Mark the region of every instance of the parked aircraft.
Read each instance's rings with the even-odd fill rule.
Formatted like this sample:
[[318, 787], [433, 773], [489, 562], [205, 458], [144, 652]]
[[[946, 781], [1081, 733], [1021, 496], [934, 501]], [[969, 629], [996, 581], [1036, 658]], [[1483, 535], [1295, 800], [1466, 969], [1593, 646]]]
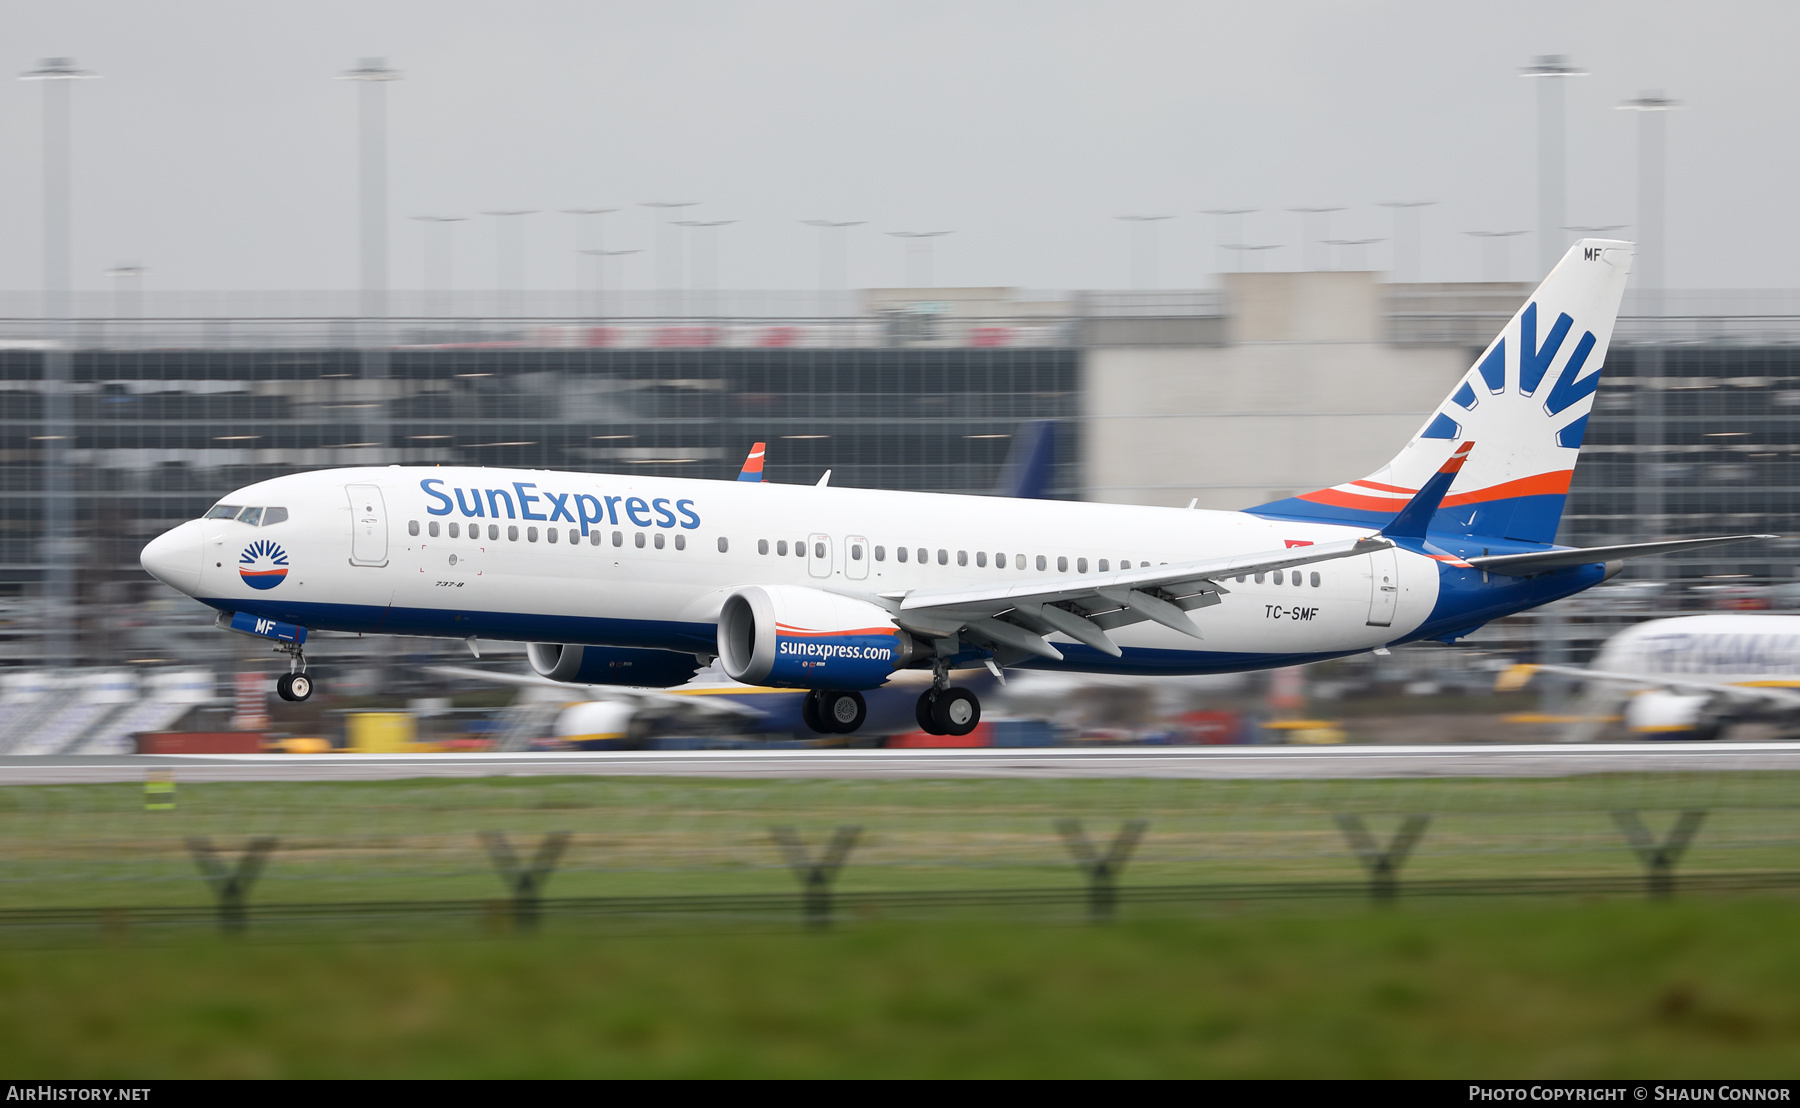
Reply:
[[952, 669], [1022, 666], [1149, 674], [1226, 672], [1297, 664], [1426, 639], [1453, 641], [1490, 621], [1579, 592], [1614, 574], [1622, 558], [1741, 540], [1742, 535], [1573, 550], [1552, 546], [1633, 254], [1630, 243], [1587, 238], [1574, 246], [1399, 454], [1369, 477], [1236, 512], [831, 488], [828, 474], [815, 486], [465, 467], [350, 468], [288, 475], [235, 490], [205, 515], [151, 541], [141, 559], [155, 577], [217, 609], [220, 626], [270, 640], [291, 662], [277, 689], [290, 700], [311, 695], [303, 645], [309, 630], [525, 641], [534, 670], [557, 681], [668, 686], [716, 656], [732, 680], [804, 690], [823, 731], [854, 732], [868, 717], [864, 693], [913, 668], [932, 674], [914, 709], [924, 730], [966, 735], [981, 717], [977, 694], [950, 681]]

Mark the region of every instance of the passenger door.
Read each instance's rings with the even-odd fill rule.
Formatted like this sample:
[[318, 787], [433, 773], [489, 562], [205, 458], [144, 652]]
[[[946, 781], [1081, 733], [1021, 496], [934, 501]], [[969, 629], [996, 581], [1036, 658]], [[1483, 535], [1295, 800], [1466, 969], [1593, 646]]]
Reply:
[[355, 484], [346, 486], [351, 514], [352, 536], [351, 564], [362, 566], [385, 566], [388, 561], [388, 536], [385, 506], [380, 487], [373, 485]]
[[832, 571], [832, 546], [829, 536], [822, 534], [812, 534], [807, 541], [808, 570], [811, 576], [817, 578], [825, 578], [830, 576]]
[[1367, 625], [1384, 627], [1392, 624], [1397, 606], [1398, 592], [1398, 565], [1395, 549], [1389, 548], [1370, 554], [1371, 599]]
[[860, 536], [849, 536], [844, 540], [846, 553], [845, 574], [846, 578], [859, 580], [867, 578], [869, 571], [870, 552], [867, 540]]

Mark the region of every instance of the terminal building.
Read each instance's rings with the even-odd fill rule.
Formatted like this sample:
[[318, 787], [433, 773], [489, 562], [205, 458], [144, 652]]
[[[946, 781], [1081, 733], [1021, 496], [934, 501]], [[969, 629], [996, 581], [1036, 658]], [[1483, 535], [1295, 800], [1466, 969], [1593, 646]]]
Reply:
[[[532, 294], [484, 305], [394, 293], [385, 319], [358, 319], [353, 295], [148, 295], [125, 311], [107, 297], [77, 298], [76, 321], [47, 327], [30, 296], [0, 296], [0, 665], [35, 663], [51, 623], [61, 623], [81, 664], [214, 660], [230, 649], [198, 608], [151, 581], [136, 564], [141, 544], [236, 487], [292, 470], [340, 465], [485, 464], [731, 479], [754, 441], [769, 443], [768, 479], [897, 489], [982, 493], [995, 486], [1013, 435], [1027, 420], [1057, 421], [1053, 496], [1233, 510], [1360, 476], [1380, 466], [1413, 433], [1531, 290], [1524, 284], [1396, 285], [1362, 272], [1228, 274], [1217, 291], [1065, 294], [1001, 289], [866, 290], [847, 294], [647, 294], [597, 306], [570, 295]], [[1666, 293], [1653, 311], [1627, 296], [1559, 540], [1580, 545], [1728, 532], [1800, 533], [1800, 296], [1778, 293]], [[1800, 553], [1786, 540], [1632, 563], [1638, 614], [1782, 603]], [[48, 543], [45, 462], [54, 443], [66, 454], [70, 542]], [[68, 569], [73, 611], [45, 597], [53, 563]], [[66, 366], [67, 415], [45, 401]]]

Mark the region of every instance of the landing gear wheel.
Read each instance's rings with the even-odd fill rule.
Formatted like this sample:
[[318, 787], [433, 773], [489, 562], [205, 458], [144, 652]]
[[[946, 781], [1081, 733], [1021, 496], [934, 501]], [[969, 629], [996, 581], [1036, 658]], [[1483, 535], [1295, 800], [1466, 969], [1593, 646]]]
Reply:
[[820, 702], [822, 694], [816, 690], [808, 692], [803, 699], [801, 709], [802, 720], [808, 728], [817, 733], [831, 733], [821, 712]]
[[866, 720], [867, 714], [866, 702], [859, 692], [818, 692], [818, 713], [826, 730], [832, 733], [849, 734], [858, 730]]
[[940, 735], [944, 733], [935, 720], [933, 710], [934, 705], [939, 694], [936, 689], [929, 689], [920, 695], [916, 703], [915, 717], [920, 730], [929, 735]]
[[980, 706], [975, 694], [964, 688], [952, 687], [937, 694], [931, 709], [933, 722], [940, 729], [938, 733], [956, 736], [971, 734], [980, 721]]
[[313, 691], [313, 684], [309, 676], [304, 673], [288, 673], [278, 677], [276, 685], [277, 694], [281, 699], [291, 702], [300, 702], [309, 699]]

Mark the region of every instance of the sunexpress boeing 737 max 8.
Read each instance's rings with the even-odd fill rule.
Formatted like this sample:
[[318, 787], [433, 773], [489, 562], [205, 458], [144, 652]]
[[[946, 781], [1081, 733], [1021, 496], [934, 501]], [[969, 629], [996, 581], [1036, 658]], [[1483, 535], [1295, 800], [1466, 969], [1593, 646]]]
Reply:
[[1724, 537], [1580, 550], [1552, 546], [1633, 255], [1631, 243], [1588, 239], [1575, 245], [1394, 460], [1367, 478], [1234, 512], [667, 478], [460, 467], [340, 469], [289, 475], [235, 490], [210, 512], [151, 541], [141, 562], [158, 579], [218, 610], [221, 626], [272, 640], [292, 661], [277, 689], [289, 700], [311, 695], [303, 648], [307, 630], [524, 641], [538, 673], [569, 682], [674, 685], [714, 655], [735, 681], [809, 690], [807, 720], [821, 731], [854, 732], [865, 716], [862, 696], [901, 669], [931, 669], [936, 679], [918, 699], [918, 721], [929, 732], [967, 734], [980, 717], [974, 693], [949, 683], [952, 668], [1027, 666], [1147, 674], [1222, 672], [1291, 665], [1426, 639], [1453, 641], [1492, 620], [1579, 592], [1613, 575], [1624, 557], [1736, 540]]

